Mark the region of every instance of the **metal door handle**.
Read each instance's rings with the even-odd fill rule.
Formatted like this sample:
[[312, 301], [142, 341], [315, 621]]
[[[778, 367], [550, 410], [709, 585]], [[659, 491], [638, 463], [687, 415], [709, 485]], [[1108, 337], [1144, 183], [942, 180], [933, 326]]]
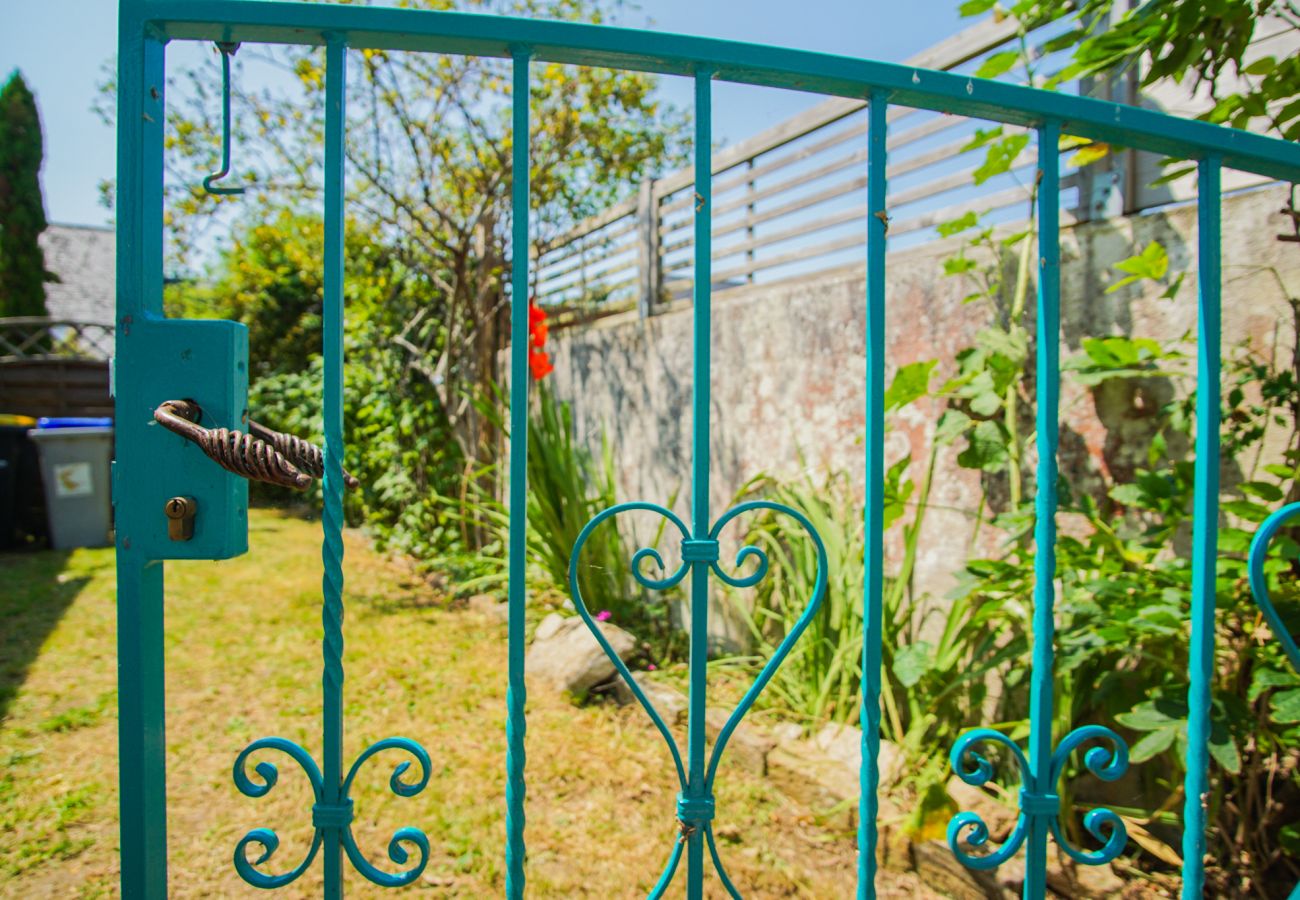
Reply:
[[[202, 410], [195, 402], [187, 400], [168, 400], [154, 410], [154, 419], [165, 428], [193, 442], [211, 459], [225, 469], [248, 479], [282, 486], [301, 491], [310, 487], [313, 479], [324, 477], [323, 454], [320, 448], [300, 438], [272, 430], [250, 420], [248, 433], [223, 428], [207, 429], [200, 425]], [[344, 470], [344, 482], [349, 489], [357, 489], [360, 481]]]

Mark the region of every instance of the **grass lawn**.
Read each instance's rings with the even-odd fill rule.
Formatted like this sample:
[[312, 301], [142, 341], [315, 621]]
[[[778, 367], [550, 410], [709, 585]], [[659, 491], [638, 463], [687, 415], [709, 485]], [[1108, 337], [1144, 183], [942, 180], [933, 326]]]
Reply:
[[[167, 565], [167, 706], [170, 890], [172, 897], [269, 896], [240, 882], [230, 861], [234, 845], [252, 827], [272, 827], [283, 842], [263, 871], [281, 872], [296, 866], [310, 843], [310, 789], [295, 764], [277, 753], [262, 756], [280, 766], [280, 783], [261, 800], [242, 797], [231, 782], [231, 765], [243, 746], [273, 734], [299, 741], [319, 760], [320, 674], [319, 526], [269, 511], [253, 511], [249, 555], [229, 562]], [[389, 794], [386, 781], [402, 753], [384, 753], [365, 764], [355, 789], [357, 842], [375, 864], [391, 870], [385, 851], [393, 830], [414, 824], [428, 833], [433, 851], [426, 874], [409, 890], [437, 896], [492, 897], [503, 893], [505, 625], [448, 606], [404, 566], [373, 553], [361, 534], [346, 535], [345, 766], [372, 741], [399, 734], [420, 740], [434, 761], [431, 782], [421, 795], [406, 800]], [[110, 549], [0, 556], [0, 831], [0, 896], [30, 898], [116, 895], [117, 891], [117, 779], [113, 553]], [[671, 759], [641, 714], [603, 704], [581, 708], [537, 691], [530, 699], [528, 738], [528, 880], [530, 897], [643, 897], [655, 880], [676, 835]], [[855, 842], [772, 790], [764, 781], [724, 762], [719, 776], [718, 821], [723, 858], [746, 897], [850, 897], [854, 894]], [[320, 860], [280, 896], [320, 896]], [[890, 874], [884, 896], [919, 896], [915, 881]], [[347, 868], [351, 896], [390, 895]], [[724, 895], [715, 881], [709, 896]]]

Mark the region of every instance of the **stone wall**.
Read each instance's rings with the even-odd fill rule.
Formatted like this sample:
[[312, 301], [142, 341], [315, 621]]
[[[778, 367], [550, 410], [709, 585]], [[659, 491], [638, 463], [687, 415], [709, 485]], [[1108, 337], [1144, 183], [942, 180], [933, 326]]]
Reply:
[[[859, 267], [813, 280], [743, 287], [715, 293], [713, 314], [712, 507], [715, 519], [749, 478], [764, 472], [790, 478], [806, 473], [819, 481], [826, 470], [849, 472], [859, 490], [863, 474], [864, 378], [864, 271]], [[689, 510], [692, 310], [687, 306], [642, 321], [633, 314], [554, 334], [556, 369], [550, 383], [559, 396], [573, 401], [578, 433], [597, 451], [604, 431], [613, 448], [623, 499], [644, 499]], [[1195, 207], [1186, 207], [1076, 226], [1062, 233], [1063, 360], [1079, 352], [1083, 337], [1122, 334], [1176, 342], [1196, 332]], [[1291, 349], [1295, 335], [1286, 296], [1300, 296], [1300, 248], [1276, 241], [1285, 192], [1277, 185], [1226, 197], [1223, 210], [1224, 349], [1249, 337], [1259, 349]], [[939, 379], [954, 372], [954, 356], [995, 313], [985, 304], [962, 302], [975, 286], [964, 277], [945, 277], [941, 261], [957, 248], [945, 240], [891, 254], [888, 259], [888, 381], [900, 364], [937, 358]], [[1096, 486], [1102, 476], [1125, 478], [1145, 453], [1154, 411], [1171, 395], [1168, 381], [1113, 382], [1093, 392], [1068, 382], [1062, 388], [1062, 468], [1075, 484]], [[916, 586], [935, 597], [945, 592], [971, 541], [971, 525], [981, 492], [977, 474], [957, 467], [953, 450], [941, 455], [921, 544]], [[1172, 301], [1129, 287], [1105, 293], [1117, 277], [1112, 265], [1153, 241], [1165, 244], [1173, 270], [1188, 273]], [[926, 458], [938, 410], [925, 400], [896, 419], [887, 437], [887, 464], [910, 452], [918, 470]], [[990, 550], [996, 538], [986, 527], [975, 546]]]

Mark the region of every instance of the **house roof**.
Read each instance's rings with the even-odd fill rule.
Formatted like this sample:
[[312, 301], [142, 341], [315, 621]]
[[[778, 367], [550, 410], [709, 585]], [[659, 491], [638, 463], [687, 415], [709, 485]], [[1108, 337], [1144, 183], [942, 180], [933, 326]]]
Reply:
[[116, 234], [112, 226], [98, 226], [51, 224], [41, 236], [40, 243], [44, 251], [46, 268], [59, 276], [59, 281], [47, 284], [47, 308], [50, 317], [106, 324], [113, 324], [115, 315], [115, 258]]

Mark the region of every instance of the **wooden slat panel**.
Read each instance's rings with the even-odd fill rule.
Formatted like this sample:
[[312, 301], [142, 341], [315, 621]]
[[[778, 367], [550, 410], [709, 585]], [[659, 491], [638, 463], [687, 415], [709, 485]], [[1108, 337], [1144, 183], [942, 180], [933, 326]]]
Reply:
[[69, 360], [49, 359], [0, 363], [0, 412], [38, 417], [45, 416], [109, 416], [113, 414], [113, 404], [108, 391], [108, 362], [98, 360]]

